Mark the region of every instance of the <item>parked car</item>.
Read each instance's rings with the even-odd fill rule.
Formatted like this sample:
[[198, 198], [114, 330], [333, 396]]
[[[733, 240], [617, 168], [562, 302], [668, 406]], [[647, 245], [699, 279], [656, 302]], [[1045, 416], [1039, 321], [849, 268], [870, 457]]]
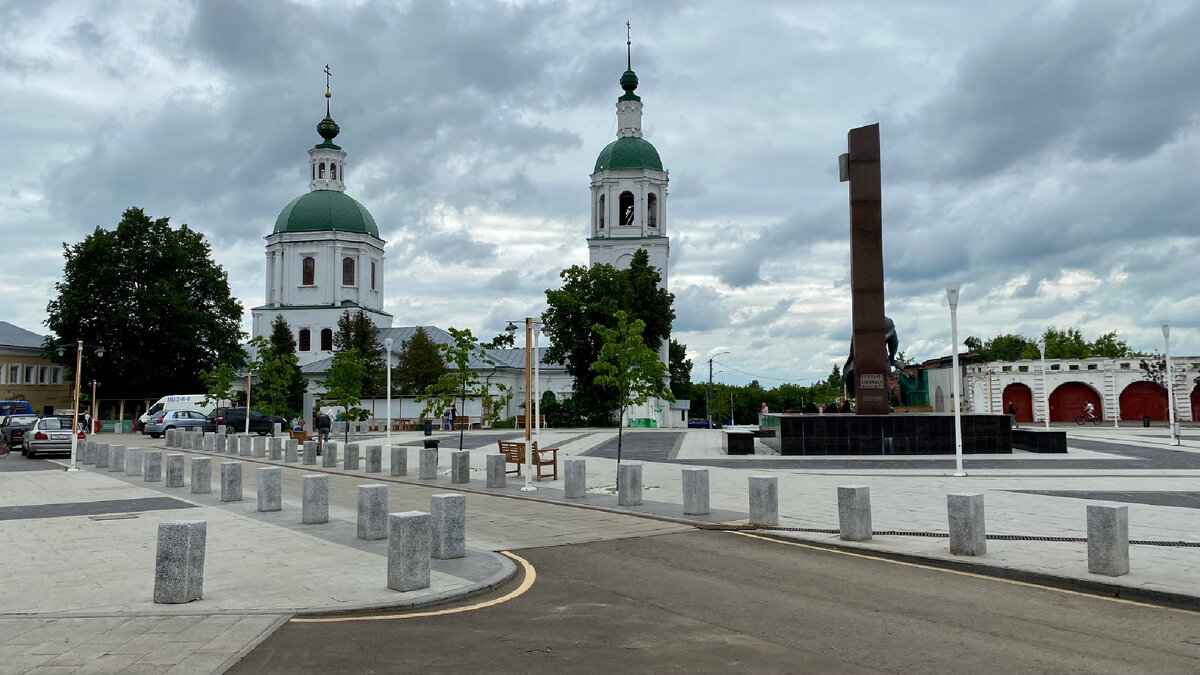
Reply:
[[0, 401], [0, 417], [5, 417], [15, 415], [35, 415], [34, 411], [30, 402], [26, 401]]
[[0, 432], [6, 445], [9, 447], [10, 451], [23, 447], [23, 437], [31, 425], [38, 420], [38, 416], [32, 415], [19, 414], [6, 417], [0, 424]]
[[23, 442], [23, 454], [28, 458], [33, 459], [39, 454], [54, 452], [71, 452], [72, 434], [77, 433], [78, 440], [82, 440], [86, 437], [83, 431], [74, 432], [72, 428], [73, 420], [69, 417], [41, 417], [26, 431]]
[[708, 419], [704, 418], [690, 418], [688, 422], [688, 428], [702, 428], [707, 429], [711, 428], [711, 424]]
[[[223, 424], [232, 431], [236, 433], [244, 432], [246, 428], [246, 407], [239, 407], [217, 408], [208, 414], [204, 427], [205, 432], [215, 432], [218, 425]], [[257, 410], [250, 409], [249, 432], [265, 435], [271, 434], [276, 423], [285, 431], [289, 429], [286, 419], [276, 416], [269, 416]]]
[[172, 395], [162, 397], [134, 422], [135, 432], [143, 432], [147, 423], [160, 416], [163, 411], [170, 410], [195, 410], [205, 414], [215, 407], [210, 404], [208, 394], [198, 395]]
[[194, 410], [166, 410], [149, 419], [143, 427], [142, 433], [147, 434], [154, 438], [159, 438], [168, 430], [178, 428], [188, 428], [203, 429], [207, 419], [203, 412]]

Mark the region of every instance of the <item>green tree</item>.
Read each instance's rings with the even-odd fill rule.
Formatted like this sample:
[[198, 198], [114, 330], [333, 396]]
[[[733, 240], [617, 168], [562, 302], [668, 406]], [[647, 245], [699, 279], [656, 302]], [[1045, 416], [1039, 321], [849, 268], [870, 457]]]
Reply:
[[1019, 335], [1011, 334], [1003, 334], [990, 339], [985, 342], [976, 337], [970, 337], [963, 341], [969, 351], [974, 352], [982, 361], [1009, 361], [1022, 359], [1024, 354], [1032, 344], [1036, 351], [1036, 347], [1029, 339]]
[[392, 370], [393, 394], [423, 394], [427, 387], [436, 383], [447, 370], [446, 363], [441, 351], [421, 326], [408, 340], [403, 341], [397, 360], [397, 364]]
[[338, 319], [338, 327], [333, 336], [334, 349], [338, 352], [356, 350], [365, 363], [361, 393], [361, 397], [376, 397], [385, 395], [386, 381], [385, 360], [382, 347], [377, 340], [377, 329], [373, 321], [363, 310], [359, 309], [355, 313], [348, 310]]
[[1093, 357], [1116, 358], [1127, 358], [1134, 355], [1125, 340], [1120, 339], [1115, 331], [1111, 331], [1103, 334], [1091, 343], [1089, 351]]
[[[76, 245], [63, 244], [65, 262], [61, 281], [55, 284], [57, 296], [48, 303], [46, 325], [53, 334], [48, 343], [76, 342], [105, 347], [104, 358], [85, 358], [88, 376], [105, 383], [105, 397], [138, 398], [200, 390], [205, 385], [201, 372], [216, 372], [220, 364], [241, 365], [246, 357], [240, 346], [242, 305], [231, 296], [226, 272], [212, 260], [210, 247], [202, 235], [185, 225], [174, 229], [167, 218], [152, 219], [137, 207], [126, 210], [114, 230], [98, 228]], [[75, 366], [75, 350], [65, 350], [61, 357], [51, 345], [44, 354], [66, 369], [72, 379]]]
[[[273, 355], [281, 360], [280, 375], [285, 376], [286, 386], [286, 407], [291, 413], [287, 415], [283, 413], [275, 413], [281, 416], [292, 417], [300, 415], [303, 408], [303, 398], [307, 387], [296, 355], [297, 345], [294, 335], [288, 323], [281, 315], [277, 315], [272, 324], [272, 330], [269, 340]], [[289, 361], [291, 365], [288, 369], [281, 366], [284, 360]], [[282, 359], [284, 355], [293, 357], [290, 359]]]
[[[477, 397], [488, 420], [496, 419], [499, 406], [491, 404], [491, 395], [486, 384], [480, 380], [474, 364], [495, 365], [487, 356], [486, 349], [473, 335], [469, 329], [457, 329], [452, 327], [448, 329], [453, 341], [439, 346], [445, 358], [453, 367], [443, 374], [436, 383], [427, 387], [424, 394], [415, 400], [426, 402], [423, 415], [434, 412], [440, 415], [458, 399], [458, 411], [465, 410], [465, 399]], [[465, 427], [460, 425], [459, 451], [463, 449]]]
[[562, 271], [563, 287], [546, 291], [548, 308], [542, 317], [543, 322], [552, 332], [554, 338], [544, 357], [546, 362], [563, 364], [574, 379], [572, 406], [586, 415], [590, 424], [610, 424], [610, 403], [617, 393], [591, 377], [591, 365], [600, 359], [601, 341], [593, 326], [614, 327], [616, 311], [624, 311], [631, 320], [640, 320], [644, 322], [643, 343], [656, 354], [664, 340], [668, 340], [674, 316], [672, 295], [660, 287], [661, 276], [649, 263], [648, 254], [642, 249], [635, 253], [628, 269], [618, 270], [610, 265], [574, 266]]
[[223, 402], [232, 403], [234, 395], [232, 386], [237, 377], [236, 372], [232, 366], [227, 363], [222, 363], [212, 372], [200, 370], [200, 374], [206, 394], [205, 401], [206, 405], [216, 406]]
[[504, 331], [494, 337], [490, 342], [485, 344], [485, 347], [494, 349], [503, 348], [515, 348], [515, 334]]
[[629, 320], [629, 316], [623, 309], [615, 313], [615, 327], [610, 328], [598, 322], [592, 326], [601, 339], [600, 357], [589, 368], [596, 374], [595, 382], [617, 392], [610, 404], [609, 410], [615, 406], [618, 410], [618, 432], [617, 463], [621, 461], [624, 411], [626, 407], [644, 403], [651, 395], [670, 401], [676, 400], [664, 382], [667, 375], [667, 368], [660, 360], [658, 354], [643, 341], [642, 335], [646, 324], [640, 319]]
[[[348, 350], [336, 352], [327, 374], [325, 382], [326, 392], [322, 399], [322, 404], [343, 407], [345, 411], [343, 419], [347, 421], [366, 419], [369, 412], [359, 406], [362, 398], [363, 384], [367, 369], [367, 362], [360, 355], [357, 349], [352, 348]], [[345, 442], [348, 442], [349, 423], [345, 425]]]
[[294, 392], [298, 370], [298, 359], [294, 353], [261, 336], [257, 336], [249, 342], [256, 349], [257, 357], [249, 367], [257, 374], [258, 382], [251, 395], [251, 405], [267, 414], [291, 419], [300, 415], [301, 407], [294, 404]]
[[691, 389], [691, 373], [693, 366], [692, 360], [686, 358], [686, 346], [671, 338], [669, 342], [669, 361], [670, 387], [672, 394], [677, 399], [688, 399]]

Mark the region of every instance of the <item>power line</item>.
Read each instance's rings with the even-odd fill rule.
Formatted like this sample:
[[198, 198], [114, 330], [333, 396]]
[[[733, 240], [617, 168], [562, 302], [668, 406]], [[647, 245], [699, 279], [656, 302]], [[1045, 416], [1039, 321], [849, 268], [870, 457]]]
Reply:
[[782, 382], [813, 382], [821, 380], [825, 378], [780, 378], [758, 375], [741, 370], [725, 363], [713, 360], [713, 362], [742, 374], [750, 376], [759, 379], [764, 379]]

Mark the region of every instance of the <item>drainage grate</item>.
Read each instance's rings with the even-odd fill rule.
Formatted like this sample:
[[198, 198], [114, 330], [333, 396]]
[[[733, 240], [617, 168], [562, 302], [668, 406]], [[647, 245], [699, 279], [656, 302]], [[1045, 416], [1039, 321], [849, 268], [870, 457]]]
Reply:
[[[728, 524], [698, 524], [698, 529], [725, 531], [758, 531], [799, 532], [817, 534], [840, 534], [840, 529], [793, 527], [763, 527], [750, 525]], [[1000, 534], [988, 534], [985, 539], [1000, 541], [1028, 541], [1062, 543], [1087, 543], [1086, 537], [1066, 537]], [[896, 536], [948, 538], [950, 534], [943, 532], [909, 531], [887, 530], [889, 531], [873, 531], [872, 536]], [[1131, 545], [1169, 547], [1200, 548], [1200, 542], [1176, 541], [1130, 540]]]

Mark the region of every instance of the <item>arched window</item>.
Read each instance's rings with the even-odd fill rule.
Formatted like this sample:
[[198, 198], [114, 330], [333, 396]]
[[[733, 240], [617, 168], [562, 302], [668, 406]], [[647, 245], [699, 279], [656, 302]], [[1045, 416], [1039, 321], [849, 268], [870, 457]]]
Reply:
[[604, 229], [605, 225], [605, 196], [601, 195], [599, 199], [598, 212], [598, 229]]
[[301, 329], [299, 332], [298, 347], [298, 351], [305, 352], [310, 351], [311, 347], [311, 333], [309, 329]]
[[344, 257], [342, 265], [343, 285], [350, 286], [355, 285], [355, 263], [353, 257]]
[[373, 260], [370, 265], [370, 286], [371, 290], [376, 290], [376, 264]]
[[648, 227], [655, 228], [657, 227], [657, 196], [652, 193], [647, 196], [647, 223]]
[[318, 179], [325, 179], [325, 165], [323, 162], [319, 164], [318, 173]]
[[330, 176], [331, 180], [337, 180], [337, 170], [338, 168], [336, 164], [330, 164]]
[[307, 286], [312, 286], [315, 282], [315, 259], [310, 256], [304, 258], [302, 262], [302, 285]]
[[619, 221], [619, 225], [629, 227], [634, 225], [635, 220], [634, 197], [631, 192], [625, 191], [620, 194], [619, 199], [619, 208], [620, 206]]
[[311, 167], [312, 171], [312, 179], [315, 180], [316, 178], [316, 165], [312, 165]]
[[331, 329], [327, 328], [321, 330], [321, 351], [333, 351], [333, 333]]

